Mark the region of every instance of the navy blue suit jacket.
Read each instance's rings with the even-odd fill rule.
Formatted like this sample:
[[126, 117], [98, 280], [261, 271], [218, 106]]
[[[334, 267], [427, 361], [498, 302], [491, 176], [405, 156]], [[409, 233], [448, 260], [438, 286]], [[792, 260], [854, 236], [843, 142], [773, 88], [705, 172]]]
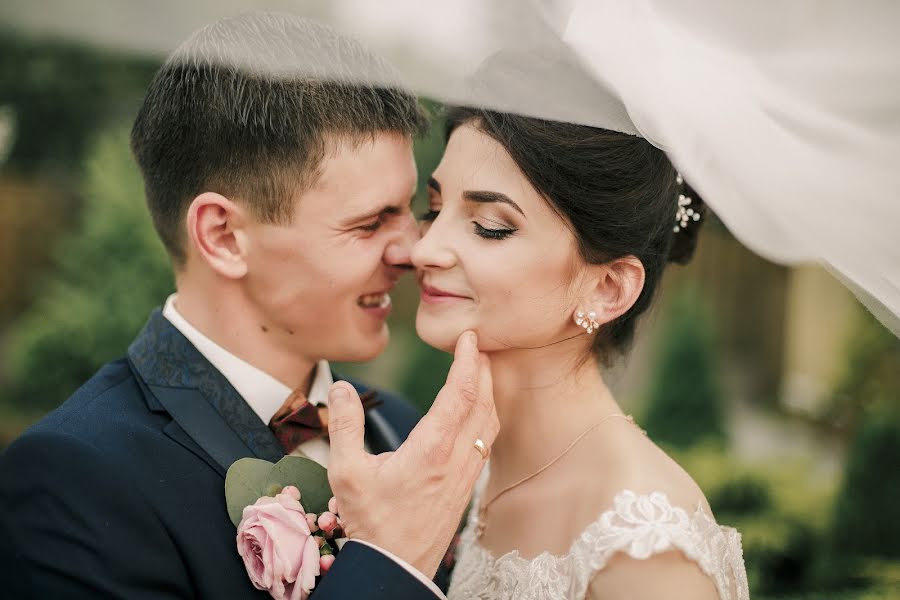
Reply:
[[[0, 458], [0, 590], [5, 598], [260, 598], [269, 596], [252, 587], [235, 546], [235, 528], [228, 518], [224, 498], [224, 479], [228, 466], [242, 457], [256, 457], [275, 462], [284, 455], [272, 433], [227, 381], [157, 309], [130, 348], [127, 357], [107, 364], [65, 403], [18, 438]], [[350, 541], [314, 593], [315, 599], [346, 598], [434, 599], [434, 595], [418, 579], [379, 552]], [[420, 417], [409, 404], [381, 392], [382, 405], [367, 414], [366, 432], [368, 445], [375, 453], [396, 449]]]

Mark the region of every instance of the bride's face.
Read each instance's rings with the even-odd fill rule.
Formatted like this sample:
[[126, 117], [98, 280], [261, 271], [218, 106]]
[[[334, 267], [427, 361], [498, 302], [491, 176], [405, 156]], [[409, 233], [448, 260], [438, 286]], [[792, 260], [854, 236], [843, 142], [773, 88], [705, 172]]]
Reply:
[[422, 239], [412, 248], [412, 260], [417, 269], [421, 294], [416, 323], [419, 336], [432, 346], [451, 352], [459, 335], [468, 328], [478, 332], [481, 351], [540, 347], [573, 335], [572, 312], [577, 308], [582, 292], [574, 282], [582, 262], [572, 233], [543, 197], [531, 185], [501, 144], [471, 125], [462, 125], [452, 133], [442, 160], [429, 182], [429, 211], [423, 219]]

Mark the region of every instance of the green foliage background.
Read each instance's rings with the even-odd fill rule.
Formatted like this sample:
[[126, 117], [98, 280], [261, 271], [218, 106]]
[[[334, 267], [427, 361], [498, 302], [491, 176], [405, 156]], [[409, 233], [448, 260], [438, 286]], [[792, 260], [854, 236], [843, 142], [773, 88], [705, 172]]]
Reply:
[[702, 442], [724, 443], [726, 439], [723, 388], [718, 378], [719, 368], [714, 357], [715, 347], [710, 318], [710, 307], [704, 303], [702, 297], [693, 287], [685, 286], [674, 295], [661, 333], [655, 365], [642, 424], [654, 440], [673, 447], [685, 449]]
[[100, 136], [92, 145], [86, 167], [83, 207], [79, 226], [61, 240], [54, 252], [55, 269], [41, 278], [36, 285], [34, 303], [13, 325], [8, 335], [5, 352], [11, 387], [10, 402], [26, 410], [48, 410], [55, 407], [93, 374], [100, 365], [123, 354], [153, 307], [158, 305], [175, 289], [168, 259], [152, 227], [143, 199], [143, 183], [128, 149], [128, 129], [118, 128]]

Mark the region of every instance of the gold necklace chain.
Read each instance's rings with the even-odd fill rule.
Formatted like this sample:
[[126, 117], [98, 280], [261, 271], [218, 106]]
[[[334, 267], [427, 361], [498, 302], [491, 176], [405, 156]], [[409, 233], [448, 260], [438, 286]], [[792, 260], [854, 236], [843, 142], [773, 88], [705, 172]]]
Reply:
[[[487, 510], [490, 506], [503, 495], [513, 489], [537, 476], [560, 460], [568, 453], [585, 437], [590, 433], [600, 427], [605, 421], [615, 418], [620, 418], [624, 419], [633, 425], [637, 426], [632, 416], [615, 413], [606, 416], [577, 436], [569, 445], [569, 446], [558, 455], [533, 473], [506, 487], [498, 493], [489, 501], [479, 507], [476, 531], [476, 538], [480, 539], [486, 527], [486, 522], [485, 518]], [[646, 436], [646, 431], [641, 430]]]

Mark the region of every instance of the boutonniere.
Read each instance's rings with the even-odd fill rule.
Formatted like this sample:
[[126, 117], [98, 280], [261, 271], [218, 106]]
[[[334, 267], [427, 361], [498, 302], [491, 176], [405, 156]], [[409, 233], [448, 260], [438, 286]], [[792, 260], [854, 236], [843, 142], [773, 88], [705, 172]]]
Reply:
[[237, 529], [236, 544], [251, 581], [257, 589], [268, 591], [276, 600], [305, 600], [320, 579], [332, 565], [338, 552], [343, 530], [337, 503], [332, 494], [325, 469], [313, 461], [302, 457], [286, 456], [275, 464], [260, 459], [248, 458], [239, 460], [230, 467], [226, 476], [225, 491], [228, 514]]

